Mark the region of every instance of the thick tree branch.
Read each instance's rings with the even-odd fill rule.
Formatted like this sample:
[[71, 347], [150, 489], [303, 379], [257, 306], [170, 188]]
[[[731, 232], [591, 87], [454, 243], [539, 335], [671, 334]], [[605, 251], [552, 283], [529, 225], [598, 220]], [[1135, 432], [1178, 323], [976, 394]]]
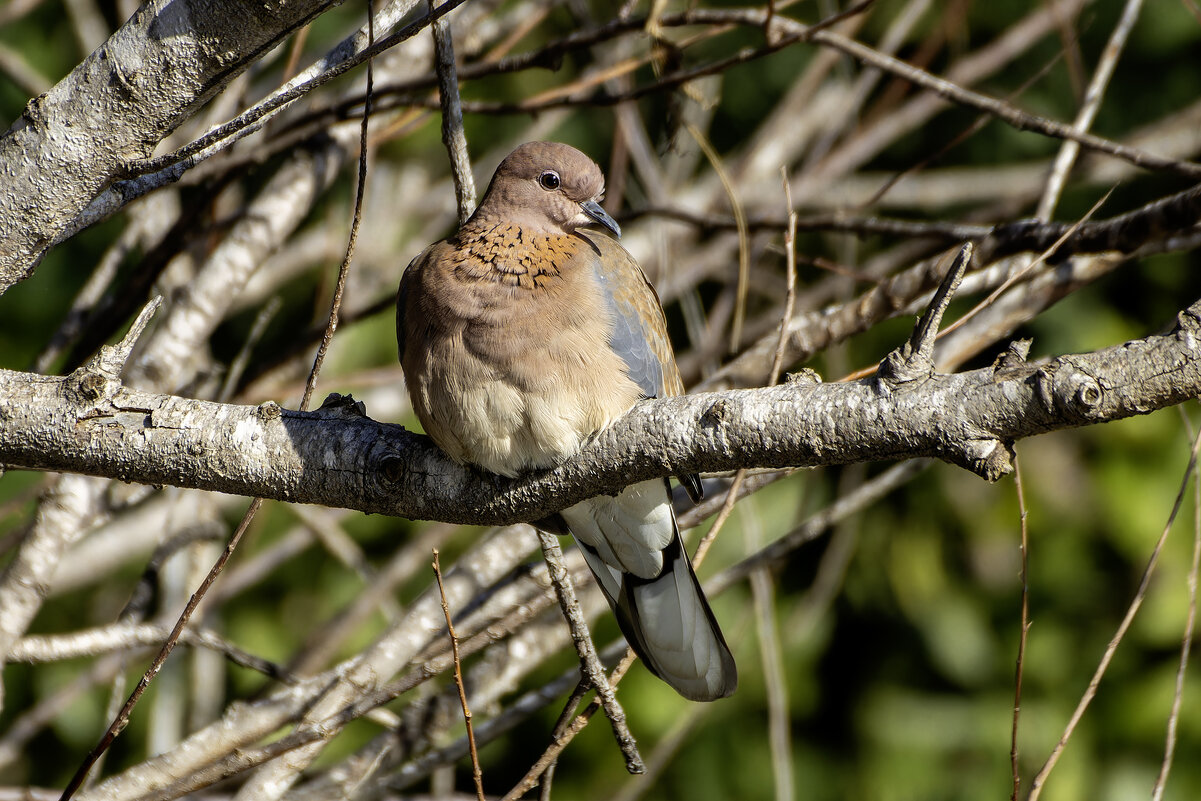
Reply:
[[1040, 366], [1026, 364], [1013, 352], [1003, 355], [991, 369], [902, 380], [876, 377], [846, 384], [824, 384], [799, 378], [777, 387], [702, 394], [644, 402], [596, 438], [577, 458], [553, 470], [508, 480], [456, 466], [424, 437], [365, 417], [359, 405], [335, 402], [314, 413], [289, 412], [270, 402], [256, 407], [221, 404], [137, 391], [86, 367], [63, 379], [0, 370], [0, 462], [16, 467], [77, 472], [151, 484], [166, 484], [447, 522], [502, 523], [534, 519], [600, 492], [612, 492], [631, 482], [668, 474], [724, 471], [742, 467], [804, 466], [934, 456], [994, 480], [1010, 470], [1010, 446], [1015, 440], [1048, 431], [1115, 420], [1179, 403], [1201, 394], [1201, 301], [1181, 314], [1173, 331], [1087, 354], [1058, 357]]
[[243, 0], [158, 0], [147, 3], [115, 34], [50, 91], [30, 101], [23, 116], [0, 139], [0, 170], [5, 176], [5, 192], [0, 194], [0, 293], [31, 273], [56, 237], [95, 196], [123, 172], [129, 163], [148, 155], [161, 140], [231, 80], [290, 33], [341, 0], [301, 0], [292, 3], [250, 2]]

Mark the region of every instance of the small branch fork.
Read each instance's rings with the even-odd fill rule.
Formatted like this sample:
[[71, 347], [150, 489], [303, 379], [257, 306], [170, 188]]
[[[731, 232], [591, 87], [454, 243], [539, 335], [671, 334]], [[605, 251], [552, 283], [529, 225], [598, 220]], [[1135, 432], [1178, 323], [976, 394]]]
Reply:
[[930, 376], [934, 373], [933, 349], [943, 315], [960, 283], [973, 254], [974, 246], [969, 242], [962, 246], [933, 297], [929, 306], [919, 319], [907, 343], [900, 348], [891, 352], [880, 365], [877, 375], [880, 379], [898, 384]]

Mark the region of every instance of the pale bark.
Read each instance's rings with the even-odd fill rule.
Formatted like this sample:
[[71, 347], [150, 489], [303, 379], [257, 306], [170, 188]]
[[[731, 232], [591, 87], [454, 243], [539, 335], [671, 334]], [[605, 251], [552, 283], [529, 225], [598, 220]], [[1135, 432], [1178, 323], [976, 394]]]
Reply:
[[823, 384], [803, 374], [778, 387], [709, 393], [644, 402], [597, 437], [577, 458], [548, 471], [508, 480], [455, 465], [424, 437], [366, 417], [360, 408], [343, 403], [305, 414], [274, 405], [238, 406], [138, 391], [86, 366], [65, 379], [0, 370], [0, 463], [33, 469], [68, 471], [151, 484], [162, 484], [446, 522], [501, 524], [532, 520], [596, 494], [615, 491], [631, 482], [678, 473], [821, 465], [935, 456], [994, 480], [1009, 472], [1012, 442], [1052, 430], [1111, 421], [1177, 404], [1201, 394], [1201, 346], [1197, 338], [1201, 309], [1201, 302], [1182, 313], [1174, 331], [1090, 353], [1058, 357], [1042, 365], [1028, 364], [1009, 352], [992, 368], [950, 375], [916, 375], [906, 380], [876, 377], [855, 382]]
[[30, 275], [58, 235], [100, 191], [153, 151], [156, 145], [225, 85], [289, 34], [341, 0], [299, 0], [295, 2], [248, 2], [244, 0], [154, 0], [147, 3], [105, 43], [48, 92], [31, 100], [22, 116], [0, 139], [0, 174], [5, 175], [5, 191], [0, 194], [0, 292]]

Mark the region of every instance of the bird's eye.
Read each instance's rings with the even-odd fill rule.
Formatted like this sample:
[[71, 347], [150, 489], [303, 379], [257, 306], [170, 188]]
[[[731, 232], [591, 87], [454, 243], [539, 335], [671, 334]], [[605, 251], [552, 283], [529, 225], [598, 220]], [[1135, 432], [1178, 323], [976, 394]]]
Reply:
[[539, 176], [538, 181], [541, 187], [549, 191], [557, 189], [561, 183], [559, 175], [553, 171], [546, 171]]

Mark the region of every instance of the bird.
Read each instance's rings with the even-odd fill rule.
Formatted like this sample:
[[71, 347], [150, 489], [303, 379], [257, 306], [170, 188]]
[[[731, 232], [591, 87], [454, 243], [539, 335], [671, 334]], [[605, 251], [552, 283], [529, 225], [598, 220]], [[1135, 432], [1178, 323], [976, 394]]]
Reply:
[[[428, 246], [404, 271], [397, 296], [397, 330], [400, 359], [412, 406], [427, 435], [454, 461], [507, 477], [560, 464], [641, 400], [683, 394], [683, 389], [659, 297], [632, 255], [619, 244], [620, 226], [601, 206], [605, 183], [600, 167], [582, 152], [561, 142], [528, 142], [514, 149], [498, 166], [479, 206], [451, 237]], [[689, 560], [676, 523], [668, 478], [636, 482], [617, 494], [596, 496], [532, 523], [555, 534], [573, 535], [628, 641], [650, 671], [688, 700], [709, 701], [730, 696], [737, 686], [736, 664]], [[694, 502], [701, 498], [699, 475], [678, 477]]]

